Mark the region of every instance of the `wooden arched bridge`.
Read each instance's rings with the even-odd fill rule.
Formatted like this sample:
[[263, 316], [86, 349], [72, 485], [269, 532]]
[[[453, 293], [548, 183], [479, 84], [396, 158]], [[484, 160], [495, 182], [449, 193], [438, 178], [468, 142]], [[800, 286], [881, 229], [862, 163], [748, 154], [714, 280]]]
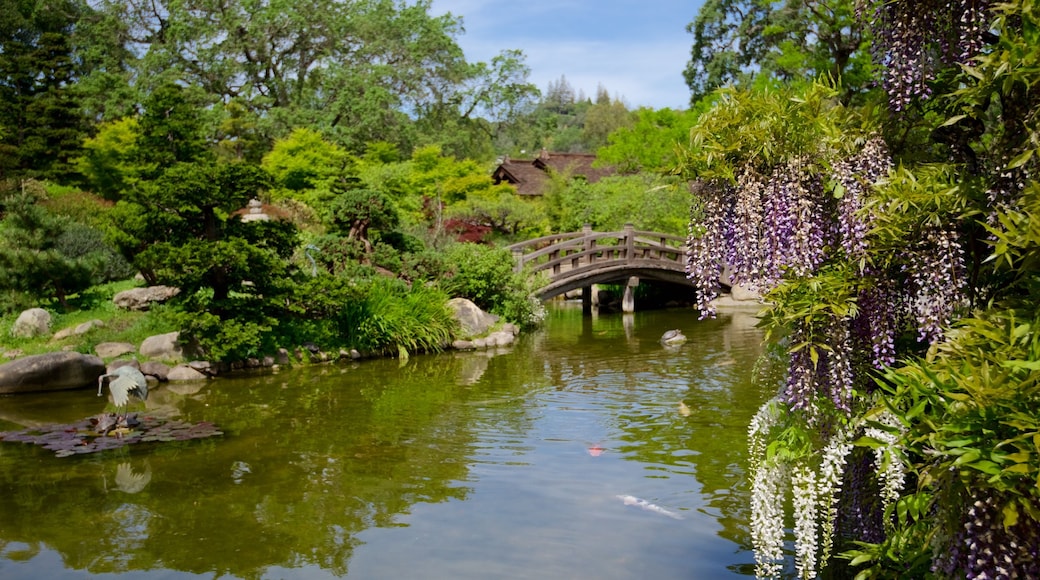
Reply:
[[517, 262], [517, 269], [530, 268], [531, 273], [546, 272], [549, 282], [537, 292], [538, 298], [545, 300], [579, 288], [584, 289], [583, 300], [588, 305], [591, 298], [590, 288], [595, 284], [614, 283], [624, 284], [626, 289], [622, 304], [624, 311], [629, 312], [633, 309], [633, 290], [641, 278], [691, 286], [685, 272], [686, 256], [686, 238], [663, 233], [635, 230], [632, 224], [627, 224], [621, 232], [595, 232], [588, 225], [582, 231], [558, 234], [525, 241], [509, 246]]

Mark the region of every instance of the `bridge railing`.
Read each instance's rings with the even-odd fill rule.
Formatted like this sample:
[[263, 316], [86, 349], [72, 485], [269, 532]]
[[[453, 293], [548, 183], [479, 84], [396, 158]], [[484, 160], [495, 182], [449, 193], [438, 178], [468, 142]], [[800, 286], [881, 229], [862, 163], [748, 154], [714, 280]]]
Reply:
[[554, 235], [530, 240], [509, 246], [516, 260], [518, 272], [528, 266], [533, 272], [548, 271], [554, 277], [568, 271], [608, 265], [634, 265], [648, 261], [661, 262], [673, 262], [681, 266], [685, 266], [686, 248], [686, 237], [655, 232], [635, 230], [633, 224], [626, 224], [624, 230], [617, 232], [594, 232], [588, 225], [582, 231]]

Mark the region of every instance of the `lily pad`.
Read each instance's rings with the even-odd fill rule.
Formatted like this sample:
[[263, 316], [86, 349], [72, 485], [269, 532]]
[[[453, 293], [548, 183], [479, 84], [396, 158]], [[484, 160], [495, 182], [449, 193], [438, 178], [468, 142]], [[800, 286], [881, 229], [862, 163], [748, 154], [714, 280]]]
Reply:
[[[89, 417], [71, 424], [56, 424], [16, 431], [0, 432], [0, 441], [34, 444], [55, 452], [56, 458], [115, 449], [136, 443], [182, 441], [224, 435], [217, 426], [209, 422], [189, 423], [179, 420], [165, 420], [148, 416], [143, 417], [133, 415], [120, 418], [122, 427], [108, 429], [108, 417]], [[104, 427], [100, 433], [96, 427], [100, 424]]]

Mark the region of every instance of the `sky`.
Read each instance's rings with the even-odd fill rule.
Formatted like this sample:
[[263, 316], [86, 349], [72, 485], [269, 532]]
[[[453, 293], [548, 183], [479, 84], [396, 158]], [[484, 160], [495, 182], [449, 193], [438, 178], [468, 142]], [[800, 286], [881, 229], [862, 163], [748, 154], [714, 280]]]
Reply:
[[689, 101], [689, 91], [682, 74], [689, 59], [693, 38], [685, 29], [700, 8], [702, 0], [525, 0], [520, 2], [503, 0], [433, 0], [431, 13], [438, 15], [448, 12], [462, 17], [465, 32], [456, 39], [470, 62], [489, 61], [503, 50], [518, 49], [523, 51], [531, 71], [530, 80], [544, 93], [548, 85], [564, 76], [571, 87], [593, 99], [600, 84], [615, 98], [621, 98], [631, 110], [639, 107], [685, 109]]

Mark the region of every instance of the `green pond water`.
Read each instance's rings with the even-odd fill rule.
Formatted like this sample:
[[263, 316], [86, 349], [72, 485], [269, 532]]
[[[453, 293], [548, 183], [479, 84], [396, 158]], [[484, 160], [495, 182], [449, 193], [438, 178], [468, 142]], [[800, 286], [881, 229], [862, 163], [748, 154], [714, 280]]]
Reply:
[[[0, 441], [0, 579], [130, 578], [597, 578], [719, 578], [754, 575], [749, 538], [745, 465], [747, 421], [773, 390], [750, 380], [762, 346], [753, 311], [721, 312], [717, 321], [698, 321], [694, 310], [670, 310], [582, 317], [579, 307], [553, 307], [544, 328], [523, 335], [508, 349], [322, 365], [257, 375], [158, 386], [149, 396], [146, 414], [217, 423], [224, 435], [185, 442], [145, 443], [99, 453], [61, 458], [35, 445]], [[46, 423], [71, 422], [100, 412], [106, 403], [89, 390], [0, 398], [0, 432]], [[678, 349], [661, 346], [659, 337], [677, 327], [690, 339]], [[629, 494], [661, 509], [644, 509]]]

